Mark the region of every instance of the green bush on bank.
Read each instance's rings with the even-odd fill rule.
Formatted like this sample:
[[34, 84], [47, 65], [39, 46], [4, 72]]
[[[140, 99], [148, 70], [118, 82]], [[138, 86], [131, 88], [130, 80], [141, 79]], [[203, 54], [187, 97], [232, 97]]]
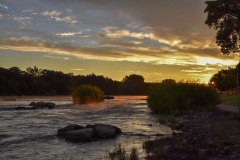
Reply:
[[86, 104], [91, 103], [100, 102], [104, 100], [104, 95], [103, 91], [101, 91], [98, 87], [89, 85], [82, 85], [78, 87], [74, 90], [72, 95], [74, 103], [79, 104]]
[[153, 113], [165, 113], [169, 114], [182, 113], [180, 112], [195, 110], [210, 107], [217, 105], [220, 101], [220, 96], [216, 90], [210, 87], [203, 84], [195, 83], [187, 83], [180, 82], [178, 83], [163, 83], [158, 86], [150, 91], [148, 97], [148, 105], [150, 109], [151, 109]]

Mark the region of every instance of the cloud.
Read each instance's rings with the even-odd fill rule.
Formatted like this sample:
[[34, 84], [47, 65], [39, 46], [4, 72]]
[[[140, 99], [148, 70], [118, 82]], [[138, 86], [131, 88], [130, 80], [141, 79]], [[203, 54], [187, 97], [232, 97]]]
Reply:
[[57, 33], [54, 35], [61, 36], [71, 36], [82, 35], [82, 32], [78, 31], [80, 32], [67, 32]]
[[198, 73], [203, 71], [200, 70], [182, 70], [183, 72], [192, 73]]
[[[78, 19], [74, 16], [70, 15], [64, 16], [62, 15], [63, 13], [59, 11], [55, 10], [51, 11], [45, 11], [40, 14], [47, 17], [48, 17], [55, 20], [56, 21], [60, 22], [64, 22], [74, 24], [79, 23]], [[67, 10], [67, 13], [71, 13], [70, 10]]]
[[13, 38], [0, 39], [0, 49], [4, 49], [24, 51], [31, 52], [40, 52], [53, 53], [61, 55], [69, 55], [79, 57], [86, 59], [95, 59], [113, 61], [121, 61], [126, 60], [134, 62], [143, 62], [156, 64], [181, 65], [187, 65], [185, 66], [194, 65], [205, 65], [209, 64], [213, 65], [218, 64], [229, 65], [237, 63], [237, 59], [233, 59], [227, 58], [223, 59], [218, 57], [212, 57], [208, 56], [202, 57], [201, 56], [188, 53], [181, 53], [174, 51], [170, 51], [166, 48], [156, 47], [131, 47], [125, 48], [121, 47], [117, 48], [113, 46], [101, 46], [97, 47], [93, 46], [80, 46], [74, 45], [70, 43], [52, 43], [41, 40], [37, 38], [33, 38], [25, 37], [19, 38], [11, 37]]
[[52, 11], [45, 11], [41, 13], [43, 16], [48, 16], [46, 17], [54, 18], [60, 16], [62, 13], [60, 11], [54, 10]]
[[86, 69], [75, 68], [77, 69], [72, 69], [70, 70], [79, 71], [84, 71]]
[[8, 8], [7, 6], [0, 3], [0, 7], [5, 9], [9, 9]]
[[27, 17], [19, 16], [18, 15], [3, 11], [0, 10], [0, 17], [3, 21], [4, 17], [8, 17], [13, 20], [17, 22], [19, 22], [23, 25], [26, 26], [27, 24], [31, 24], [32, 17], [31, 19], [31, 17]]
[[44, 57], [54, 59], [58, 59], [69, 60], [70, 58], [69, 57], [65, 57], [54, 55], [44, 55]]

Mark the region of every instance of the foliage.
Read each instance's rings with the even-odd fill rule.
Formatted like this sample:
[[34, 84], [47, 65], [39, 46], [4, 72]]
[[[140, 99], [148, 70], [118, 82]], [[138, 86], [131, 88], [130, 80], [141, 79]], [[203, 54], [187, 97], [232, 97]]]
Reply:
[[104, 95], [103, 91], [101, 91], [98, 87], [89, 85], [82, 85], [78, 87], [73, 91], [72, 97], [73, 96], [74, 103], [81, 104], [85, 104], [89, 103], [100, 102], [104, 100]]
[[236, 72], [237, 74], [236, 68], [232, 68], [230, 67], [227, 69], [223, 69], [219, 71], [217, 72], [219, 73], [214, 74], [211, 78], [209, 82], [209, 86], [210, 85], [214, 87], [218, 90], [221, 91], [226, 91], [230, 89], [238, 87], [237, 86], [237, 76]]
[[115, 147], [112, 151], [108, 151], [107, 154], [108, 154], [107, 157], [108, 158], [112, 160], [136, 160], [140, 159], [138, 157], [138, 153], [136, 148], [132, 148], [131, 151], [130, 155], [127, 154], [124, 147], [121, 146], [121, 144], [117, 144], [119, 145], [115, 145]]
[[90, 74], [85, 76], [81, 75], [76, 76], [71, 73], [66, 74], [62, 72], [58, 71], [48, 70], [44, 69], [40, 69], [35, 66], [33, 67], [29, 67], [24, 71], [20, 70], [18, 67], [14, 67], [7, 69], [0, 67], [0, 95], [67, 95], [71, 94], [73, 89], [80, 85], [86, 84], [98, 86], [102, 90], [109, 95], [128, 94], [121, 91], [122, 83], [102, 76], [98, 76], [94, 74]]
[[232, 52], [234, 53], [239, 52], [240, 47], [239, 43], [240, 37], [240, 1], [238, 0], [215, 0], [213, 1], [206, 1], [207, 6], [204, 12], [207, 13], [207, 18], [205, 22], [209, 27], [214, 27], [215, 30], [217, 30], [216, 41], [217, 45], [220, 46], [221, 50], [224, 54], [228, 54]]
[[173, 79], [165, 79], [161, 81], [163, 82], [161, 83], [175, 83], [177, 82]]
[[148, 96], [148, 105], [150, 109], [151, 109], [153, 113], [164, 113], [175, 114], [187, 111], [205, 108], [216, 105], [220, 102], [220, 97], [216, 90], [211, 87], [207, 86], [203, 84], [183, 82], [180, 82], [176, 83], [163, 83], [161, 84], [157, 87], [151, 90]]
[[134, 74], [131, 75], [127, 76], [122, 80], [123, 85], [122, 89], [123, 93], [125, 93], [129, 95], [141, 95], [145, 94], [146, 90], [145, 92], [145, 85], [143, 76]]

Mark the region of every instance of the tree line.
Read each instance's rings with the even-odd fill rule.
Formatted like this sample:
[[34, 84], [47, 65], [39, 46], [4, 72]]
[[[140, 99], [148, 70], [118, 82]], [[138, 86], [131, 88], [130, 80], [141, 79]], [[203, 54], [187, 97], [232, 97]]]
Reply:
[[[126, 76], [120, 81], [113, 80], [110, 78], [105, 77], [101, 75], [90, 74], [85, 76], [83, 75], [73, 75], [73, 73], [68, 73], [66, 74], [60, 71], [49, 70], [45, 69], [40, 69], [35, 66], [33, 67], [28, 67], [24, 72], [17, 67], [12, 67], [8, 69], [0, 67], [0, 96], [15, 95], [70, 95], [75, 88], [81, 85], [87, 84], [99, 87], [106, 95], [146, 95], [148, 91], [160, 84], [160, 83], [150, 83], [144, 82], [144, 76], [134, 74]], [[227, 69], [223, 69], [219, 71], [210, 78], [209, 85], [215, 88], [219, 91], [227, 91], [237, 87], [238, 85], [237, 79], [240, 80], [240, 74], [237, 74], [237, 71], [240, 71], [240, 63], [234, 67], [228, 67]], [[164, 79], [161, 83], [176, 83], [176, 81], [172, 79]]]
[[25, 71], [21, 70], [17, 67], [12, 67], [8, 69], [0, 67], [0, 96], [7, 95], [68, 95], [72, 93], [72, 90], [78, 86], [85, 84], [92, 85], [99, 87], [107, 95], [146, 95], [147, 91], [152, 85], [144, 82], [144, 78], [140, 75], [136, 75], [134, 74], [124, 77], [122, 81], [116, 81], [106, 77], [100, 75], [90, 74], [85, 76], [81, 75], [74, 75], [71, 73], [66, 74], [60, 71], [56, 71], [44, 69], [40, 69], [35, 66], [33, 67], [28, 67]]

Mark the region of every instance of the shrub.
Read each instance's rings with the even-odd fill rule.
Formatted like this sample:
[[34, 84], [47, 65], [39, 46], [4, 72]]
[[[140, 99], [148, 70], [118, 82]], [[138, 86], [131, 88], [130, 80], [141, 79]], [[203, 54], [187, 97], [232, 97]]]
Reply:
[[199, 109], [206, 108], [212, 106], [214, 106], [220, 102], [220, 97], [216, 90], [210, 87], [203, 84], [193, 83], [187, 83], [180, 82], [178, 83], [163, 83], [158, 86], [150, 91], [148, 97], [148, 105], [150, 109], [151, 109], [153, 113], [168, 113], [172, 114], [179, 113], [186, 111], [194, 110]]
[[72, 93], [74, 103], [81, 104], [85, 104], [89, 103], [100, 102], [104, 100], [104, 95], [103, 91], [101, 91], [98, 87], [89, 85], [82, 85], [78, 87], [73, 91], [73, 95]]

